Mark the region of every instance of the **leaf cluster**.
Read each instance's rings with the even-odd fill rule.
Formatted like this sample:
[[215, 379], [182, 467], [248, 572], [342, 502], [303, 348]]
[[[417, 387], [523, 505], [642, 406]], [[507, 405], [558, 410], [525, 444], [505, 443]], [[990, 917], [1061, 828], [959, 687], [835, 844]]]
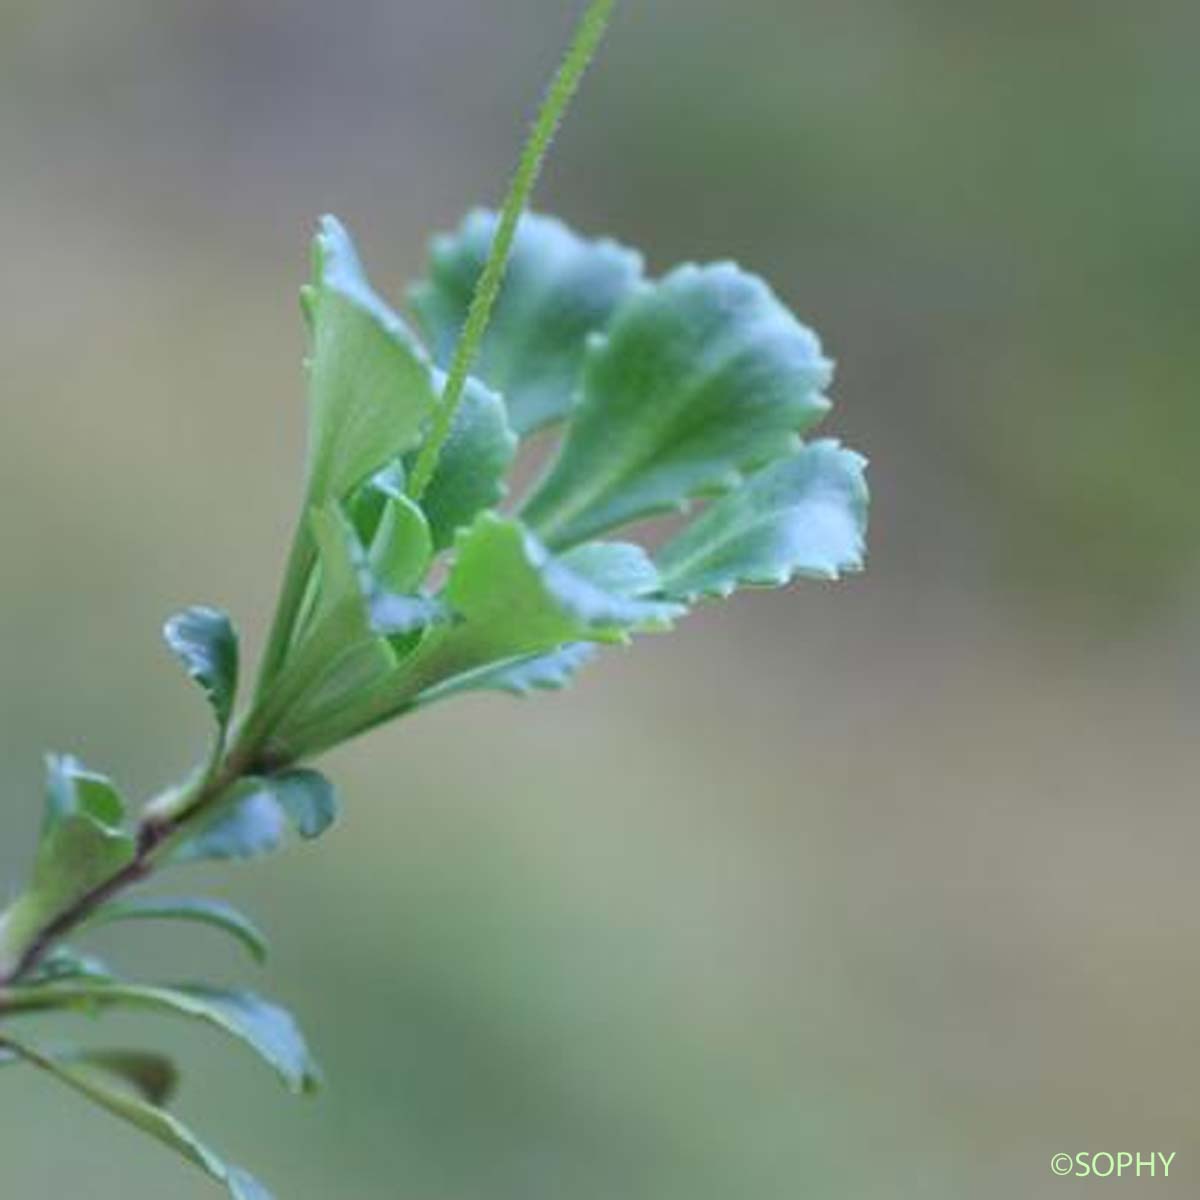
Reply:
[[[346, 229], [325, 217], [314, 242], [312, 278], [303, 291], [310, 436], [300, 516], [268, 645], [249, 701], [238, 716], [239, 640], [229, 617], [214, 608], [193, 607], [166, 623], [166, 643], [208, 699], [215, 723], [211, 747], [187, 781], [155, 798], [135, 824], [116, 785], [67, 755], [48, 759], [44, 823], [28, 886], [0, 919], [0, 1062], [32, 1064], [170, 1146], [241, 1198], [265, 1197], [263, 1186], [207, 1149], [163, 1106], [175, 1084], [175, 1067], [150, 1052], [43, 1047], [9, 1031], [24, 1013], [134, 1009], [200, 1021], [252, 1047], [296, 1092], [312, 1091], [320, 1075], [291, 1017], [249, 991], [127, 982], [105, 965], [62, 944], [64, 934], [119, 923], [167, 920], [206, 925], [232, 936], [259, 963], [267, 944], [252, 922], [218, 900], [122, 894], [151, 875], [200, 860], [252, 858], [277, 848], [291, 829], [305, 840], [322, 835], [338, 814], [334, 790], [307, 760], [391, 719], [468, 691], [528, 692], [563, 687], [600, 647], [670, 628], [696, 604], [746, 586], [777, 586], [799, 576], [830, 580], [861, 566], [867, 503], [863, 459], [832, 440], [804, 440], [827, 412], [832, 367], [814, 334], [794, 318], [765, 283], [728, 263], [684, 266], [652, 280], [638, 254], [609, 240], [588, 240], [553, 218], [529, 214], [516, 226], [503, 287], [454, 412], [438, 409], [463, 325], [494, 248], [500, 218], [482, 210], [433, 243], [427, 277], [411, 290], [414, 328], [372, 287]], [[523, 439], [556, 433], [556, 445], [527, 494], [514, 495], [508, 479]], [[663, 512], [683, 515], [676, 531], [653, 550], [632, 539], [629, 529]], [[423, 457], [433, 468], [414, 484], [414, 466]]]

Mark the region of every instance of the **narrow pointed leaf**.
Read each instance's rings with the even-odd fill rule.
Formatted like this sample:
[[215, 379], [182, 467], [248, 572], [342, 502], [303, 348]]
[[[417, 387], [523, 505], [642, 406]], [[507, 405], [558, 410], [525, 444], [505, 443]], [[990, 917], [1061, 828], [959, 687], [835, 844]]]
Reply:
[[144, 1132], [177, 1153], [227, 1188], [233, 1200], [271, 1200], [270, 1193], [248, 1173], [227, 1164], [208, 1148], [179, 1120], [159, 1107], [101, 1083], [89, 1071], [57, 1061], [48, 1053], [23, 1041], [18, 1041], [5, 1034], [3, 1042], [12, 1052], [50, 1074], [94, 1103]]
[[634, 297], [618, 313], [607, 337], [589, 348], [581, 396], [556, 461], [523, 510], [524, 518], [552, 549], [568, 548], [597, 534], [651, 514], [683, 508], [692, 497], [723, 492], [737, 485], [744, 473], [798, 448], [797, 434], [812, 426], [830, 407], [822, 393], [833, 371], [814, 334], [796, 321], [762, 281], [729, 264], [680, 268]]
[[[606, 327], [614, 311], [635, 287], [642, 274], [641, 256], [608, 240], [585, 240], [554, 218], [528, 213], [520, 222], [501, 291], [476, 367], [477, 376], [504, 396], [513, 429], [522, 434], [566, 415], [575, 402], [585, 345], [589, 335]], [[428, 280], [413, 290], [412, 298], [422, 328], [440, 365], [449, 364], [499, 221], [493, 212], [476, 211], [468, 216], [456, 234], [434, 239]]]
[[163, 1105], [172, 1097], [178, 1085], [179, 1073], [174, 1063], [164, 1055], [144, 1051], [113, 1049], [89, 1049], [76, 1051], [66, 1061], [99, 1070], [122, 1079], [134, 1087], [145, 1100], [154, 1105]]
[[227, 615], [213, 608], [196, 606], [188, 609], [170, 618], [164, 628], [164, 638], [169, 648], [207, 695], [222, 730], [228, 725], [232, 712], [238, 679], [239, 649], [237, 634]]
[[232, 906], [219, 900], [200, 898], [147, 897], [129, 900], [111, 902], [97, 910], [86, 924], [91, 927], [126, 921], [153, 920], [182, 921], [206, 925], [226, 932], [236, 939], [258, 963], [264, 962], [267, 955], [267, 943], [262, 933], [251, 921]]
[[340, 499], [370, 474], [415, 445], [422, 423], [436, 404], [431, 365], [413, 334], [370, 286], [347, 231], [332, 217], [323, 218], [315, 246], [315, 279], [306, 296], [312, 342], [309, 364], [311, 427], [308, 497], [313, 506]]
[[199, 1020], [235, 1038], [254, 1050], [275, 1071], [289, 1088], [297, 1093], [314, 1091], [320, 1084], [321, 1075], [292, 1016], [282, 1008], [247, 991], [229, 991], [196, 985], [166, 987], [94, 981], [66, 981], [36, 987], [15, 989], [6, 996], [6, 1008], [13, 1013], [71, 1009], [100, 1011], [112, 1008], [149, 1010]]
[[[129, 1084], [149, 1103], [162, 1106], [173, 1095], [178, 1083], [178, 1072], [173, 1062], [163, 1055], [138, 1050], [64, 1048], [56, 1045], [52, 1048], [41, 1048], [41, 1053], [57, 1063], [67, 1065], [76, 1064], [114, 1076]], [[25, 1061], [14, 1051], [4, 1049], [0, 1037], [0, 1066], [8, 1066]]]
[[763, 469], [738, 490], [718, 500], [658, 552], [664, 592], [678, 597], [725, 596], [741, 585], [777, 586], [798, 575], [835, 580], [841, 573], [862, 568], [868, 499], [864, 477], [865, 459], [830, 439], [810, 444], [792, 456]]

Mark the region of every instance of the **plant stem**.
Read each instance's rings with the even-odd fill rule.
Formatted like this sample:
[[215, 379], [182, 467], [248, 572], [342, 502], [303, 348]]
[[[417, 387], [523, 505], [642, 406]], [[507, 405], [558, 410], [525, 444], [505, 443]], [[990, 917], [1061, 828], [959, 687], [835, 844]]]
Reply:
[[408, 486], [409, 496], [418, 501], [435, 473], [439, 456], [452, 427], [473, 364], [499, 294], [520, 217], [528, 203], [538, 179], [547, 152], [586, 71], [596, 53], [606, 31], [616, 0], [592, 0], [578, 27], [573, 40], [547, 92], [525, 144], [504, 203], [488, 258], [476, 286], [466, 321], [456, 347], [443, 395], [433, 418], [433, 426], [414, 467]]
[[[560, 66], [549, 87], [527, 139], [505, 200], [489, 256], [478, 282], [431, 429], [410, 477], [409, 494], [418, 500], [432, 478], [455, 417], [501, 287], [519, 221], [534, 190], [550, 145], [606, 32], [616, 0], [591, 0]], [[285, 765], [259, 763], [266, 732], [259, 724], [247, 729], [182, 809], [167, 818], [150, 814], [139, 824], [134, 858], [49, 921], [26, 945], [14, 967], [0, 981], [0, 1014], [4, 1009], [4, 989], [19, 983], [37, 967], [56, 943], [122, 890], [146, 879], [154, 870], [156, 852], [216, 803], [244, 775]], [[291, 547], [281, 596], [259, 676], [260, 698], [281, 667], [314, 559], [313, 542], [302, 517]]]
[[156, 852], [205, 812], [245, 775], [254, 773], [256, 752], [248, 743], [239, 742], [181, 811], [169, 818], [144, 817], [137, 830], [134, 858], [71, 904], [39, 930], [22, 952], [14, 967], [0, 981], [0, 1014], [4, 1010], [3, 989], [20, 982], [37, 967], [54, 945], [94, 913], [102, 905], [131, 886], [146, 880], [154, 872]]

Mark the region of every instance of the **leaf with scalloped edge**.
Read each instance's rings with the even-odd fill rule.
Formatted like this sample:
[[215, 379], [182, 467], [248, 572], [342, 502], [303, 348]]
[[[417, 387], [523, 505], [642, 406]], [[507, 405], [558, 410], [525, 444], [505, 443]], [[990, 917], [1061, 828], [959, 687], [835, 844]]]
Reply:
[[227, 1188], [233, 1200], [271, 1200], [271, 1194], [255, 1178], [239, 1168], [227, 1164], [200, 1141], [182, 1122], [156, 1105], [102, 1083], [89, 1070], [56, 1059], [53, 1053], [5, 1033], [0, 1039], [0, 1043], [22, 1059], [53, 1076], [97, 1105], [146, 1133], [177, 1153]]
[[219, 610], [205, 606], [193, 606], [171, 617], [164, 626], [163, 636], [170, 650], [183, 665], [190, 677], [202, 688], [209, 700], [222, 732], [228, 724], [232, 713], [238, 679], [239, 655], [238, 637], [229, 617]]
[[464, 673], [420, 693], [415, 702], [420, 707], [469, 691], [497, 691], [524, 698], [536, 691], [558, 691], [568, 686], [579, 669], [597, 655], [597, 647], [589, 643], [572, 643], [545, 654], [528, 655], [507, 660]]
[[[612, 593], [553, 555], [517, 520], [487, 510], [456, 538], [454, 560], [441, 597], [453, 619], [429, 627], [390, 676], [327, 722], [313, 722], [291, 729], [291, 746], [311, 755], [421, 703], [428, 702], [438, 688], [484, 667], [512, 668], [520, 661], [537, 659], [579, 642], [626, 643], [633, 633], [663, 631], [687, 611], [685, 606], [673, 601]], [[490, 676], [497, 685], [503, 675]]]
[[423, 423], [437, 402], [432, 364], [411, 330], [371, 287], [348, 233], [334, 217], [323, 217], [314, 245], [314, 280], [302, 295], [312, 334], [308, 363], [311, 428], [308, 481], [308, 503], [319, 507], [331, 500], [338, 500], [373, 472], [415, 446]]
[[170, 864], [179, 864], [210, 860], [251, 859], [271, 853], [282, 845], [289, 823], [305, 841], [319, 837], [334, 823], [338, 814], [338, 803], [335, 791], [323, 774], [308, 768], [294, 768], [269, 776], [250, 776], [243, 779], [224, 803], [200, 828], [187, 834], [165, 857]]
[[740, 488], [716, 501], [662, 548], [657, 555], [664, 593], [689, 600], [702, 596], [727, 596], [740, 585], [779, 586], [797, 575], [834, 580], [843, 572], [861, 570], [869, 499], [864, 475], [865, 459], [832, 440], [821, 440], [756, 473]]
[[657, 567], [643, 548], [633, 543], [598, 541], [579, 545], [559, 556], [559, 562], [611, 594], [633, 598], [651, 595], [661, 590], [661, 581]]
[[666, 629], [684, 610], [676, 604], [645, 600], [609, 592], [549, 553], [519, 521], [486, 512], [458, 540], [444, 599], [463, 621], [445, 630], [445, 641], [485, 662], [551, 649], [575, 641], [621, 642], [632, 632]]
[[448, 437], [442, 448], [435, 471], [419, 502], [429, 524], [435, 549], [440, 550], [450, 545], [459, 529], [468, 525], [478, 513], [499, 503], [506, 494], [506, 476], [516, 453], [518, 439], [510, 428], [503, 398], [472, 377], [467, 384]]
[[832, 364], [823, 356], [817, 337], [792, 316], [763, 281], [727, 263], [703, 267], [684, 266], [639, 292], [620, 309], [606, 337], [589, 348], [583, 376], [583, 395], [569, 424], [558, 456], [523, 508], [522, 517], [552, 549], [570, 547], [607, 530], [656, 513], [685, 508], [690, 499], [731, 489], [750, 471], [797, 448], [798, 435], [816, 423], [831, 407], [822, 392], [832, 377]]
[[[521, 435], [566, 415], [576, 400], [587, 338], [605, 328], [618, 308], [642, 278], [642, 256], [607, 239], [585, 240], [556, 218], [527, 213], [520, 221], [501, 291], [474, 372], [503, 396], [511, 426]], [[492, 212], [477, 210], [467, 216], [457, 233], [434, 238], [428, 279], [410, 291], [420, 325], [440, 366], [449, 365], [495, 233], [498, 217]]]

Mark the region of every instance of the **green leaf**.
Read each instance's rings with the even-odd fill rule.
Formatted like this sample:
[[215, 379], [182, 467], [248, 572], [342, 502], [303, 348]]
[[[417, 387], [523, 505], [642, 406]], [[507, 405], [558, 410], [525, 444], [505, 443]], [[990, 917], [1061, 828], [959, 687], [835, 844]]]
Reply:
[[73, 815], [84, 815], [109, 828], [119, 827], [125, 816], [125, 802], [109, 778], [90, 770], [71, 755], [47, 755], [45, 760], [46, 772], [46, 794], [44, 832], [64, 818]]
[[[165, 1056], [156, 1053], [132, 1050], [64, 1048], [56, 1046], [41, 1051], [45, 1056], [60, 1064], [76, 1064], [109, 1074], [129, 1084], [148, 1102], [158, 1105], [166, 1103], [175, 1092], [178, 1082], [178, 1072], [173, 1062]], [[8, 1066], [24, 1061], [17, 1053], [3, 1048], [4, 1039], [0, 1036], [0, 1066]]]
[[246, 991], [229, 991], [197, 985], [175, 986], [155, 986], [93, 981], [68, 981], [11, 990], [6, 996], [6, 1010], [13, 1013], [73, 1009], [92, 1011], [114, 1008], [141, 1009], [182, 1016], [201, 1021], [237, 1039], [255, 1051], [274, 1070], [291, 1090], [298, 1093], [315, 1091], [321, 1081], [320, 1073], [293, 1018], [286, 1010]]
[[[587, 338], [606, 327], [616, 309], [635, 288], [642, 274], [641, 256], [608, 240], [586, 241], [555, 218], [526, 213], [519, 224], [500, 295], [483, 341], [475, 372], [483, 382], [503, 395], [512, 428], [523, 434], [566, 415], [575, 403]], [[448, 366], [497, 228], [496, 214], [478, 210], [468, 216], [456, 234], [433, 240], [429, 279], [413, 289], [411, 296], [422, 328], [440, 366]]]
[[429, 525], [421, 508], [406, 496], [387, 496], [384, 501], [378, 525], [369, 546], [366, 562], [372, 583], [383, 589], [403, 593], [415, 590], [424, 578], [433, 555], [433, 544]]
[[404, 465], [398, 460], [394, 460], [371, 476], [353, 492], [346, 506], [346, 510], [361, 545], [369, 545], [378, 529], [387, 499], [406, 497]]
[[396, 658], [385, 638], [379, 635], [373, 625], [371, 602], [378, 589], [371, 575], [367, 557], [353, 526], [339, 505], [333, 503], [310, 512], [309, 523], [318, 552], [319, 582], [314, 610], [297, 647], [292, 651], [282, 672], [272, 685], [263, 706], [272, 716], [277, 732], [283, 723], [292, 723], [329, 705], [339, 706], [345, 696], [361, 691], [391, 672]]
[[177, 1153], [227, 1188], [233, 1200], [271, 1200], [270, 1193], [248, 1173], [228, 1165], [196, 1138], [194, 1134], [175, 1117], [154, 1105], [102, 1084], [89, 1072], [56, 1060], [50, 1053], [5, 1034], [0, 1043], [25, 1060], [50, 1074], [94, 1103], [151, 1136]]
[[335, 790], [330, 782], [320, 773], [311, 769], [294, 769], [261, 781], [271, 792], [276, 801], [288, 816], [299, 835], [306, 840], [316, 839], [326, 832], [338, 818], [339, 806]]
[[231, 796], [197, 831], [190, 833], [164, 856], [167, 863], [179, 864], [211, 860], [249, 859], [265, 855], [275, 850], [283, 842], [288, 820], [270, 791], [261, 787], [256, 779], [240, 783]]
[[423, 706], [469, 691], [498, 691], [524, 698], [537, 690], [549, 691], [560, 690], [569, 684], [577, 670], [597, 655], [597, 647], [588, 643], [574, 643], [549, 653], [512, 659], [464, 673], [419, 694], [416, 703]]
[[658, 569], [642, 547], [631, 543], [613, 542], [592, 542], [574, 548], [559, 557], [559, 561], [581, 576], [614, 595], [629, 597], [638, 597], [652, 594], [662, 589]]
[[421, 506], [428, 520], [435, 551], [451, 545], [459, 529], [468, 525], [478, 513], [499, 503], [506, 493], [505, 479], [516, 452], [518, 440], [510, 428], [503, 399], [474, 378], [470, 379], [439, 457], [437, 467], [421, 498]]
[[[545, 656], [577, 642], [626, 643], [632, 633], [664, 630], [687, 609], [675, 602], [613, 594], [553, 557], [519, 521], [486, 511], [455, 539], [455, 556], [442, 597], [455, 619], [430, 627], [389, 676], [326, 720], [310, 719], [281, 730], [292, 750], [309, 756], [442, 693], [436, 690], [471, 672], [494, 666], [507, 670], [525, 666], [524, 660]], [[561, 674], [563, 659], [544, 664], [551, 675]], [[493, 686], [505, 686], [505, 676], [487, 676]]]
[[[97, 1069], [122, 1079], [132, 1085], [143, 1098], [153, 1105], [164, 1105], [177, 1089], [179, 1075], [175, 1064], [164, 1055], [142, 1051], [114, 1049], [89, 1049], [75, 1051], [66, 1057], [66, 1061]], [[65, 1061], [62, 1055], [56, 1055], [59, 1061]]]
[[73, 758], [52, 756], [47, 759], [47, 793], [46, 812], [30, 885], [0, 918], [0, 976], [14, 968], [39, 934], [72, 906], [133, 862], [136, 852], [134, 837], [120, 826], [125, 804], [109, 780], [88, 771]]
[[830, 406], [821, 393], [833, 372], [814, 335], [796, 321], [762, 281], [729, 264], [681, 267], [654, 286], [643, 289], [620, 310], [606, 339], [595, 342], [587, 354], [582, 395], [555, 462], [524, 508], [523, 517], [548, 545], [559, 550], [641, 517], [685, 507], [690, 498], [723, 492], [738, 485], [744, 473], [798, 448], [797, 435], [817, 422]]
[[199, 923], [223, 930], [241, 943], [254, 960], [260, 963], [265, 961], [267, 954], [267, 943], [259, 929], [233, 906], [219, 900], [200, 898], [150, 897], [112, 902], [98, 909], [87, 922], [87, 928], [131, 920], [154, 920], [163, 919]]
[[318, 507], [343, 497], [370, 474], [416, 445], [422, 424], [437, 402], [431, 364], [412, 333], [370, 286], [348, 233], [333, 217], [323, 218], [314, 248], [314, 283], [304, 296], [312, 340], [309, 368], [311, 421], [308, 504]]
[[864, 479], [865, 459], [829, 439], [808, 445], [790, 457], [766, 467], [735, 492], [716, 501], [689, 526], [661, 549], [658, 555], [663, 591], [676, 597], [725, 596], [741, 585], [777, 586], [798, 575], [835, 580], [842, 572], [862, 569], [869, 492]]
[[477, 664], [558, 648], [565, 643], [579, 641], [618, 642], [628, 640], [629, 632], [665, 629], [683, 610], [678, 605], [640, 600], [609, 593], [552, 556], [518, 521], [485, 512], [460, 536], [445, 592], [448, 603], [464, 621], [446, 631], [446, 640], [478, 657]]
[[29, 985], [73, 978], [113, 979], [113, 973], [103, 961], [91, 955], [83, 954], [65, 945], [57, 945], [43, 957], [34, 970], [24, 977], [24, 982]]
[[188, 609], [170, 618], [164, 628], [164, 638], [169, 648], [184, 666], [190, 677], [198, 683], [207, 695], [222, 730], [228, 725], [232, 712], [238, 679], [239, 651], [237, 634], [227, 615], [213, 608], [198, 606]]
[[289, 822], [306, 841], [321, 836], [337, 819], [338, 805], [334, 788], [320, 773], [309, 769], [292, 769], [269, 777], [248, 777], [239, 784], [233, 795], [202, 829], [191, 834], [169, 853], [166, 861], [177, 864], [214, 859], [248, 859], [262, 856], [276, 850], [282, 842]]

